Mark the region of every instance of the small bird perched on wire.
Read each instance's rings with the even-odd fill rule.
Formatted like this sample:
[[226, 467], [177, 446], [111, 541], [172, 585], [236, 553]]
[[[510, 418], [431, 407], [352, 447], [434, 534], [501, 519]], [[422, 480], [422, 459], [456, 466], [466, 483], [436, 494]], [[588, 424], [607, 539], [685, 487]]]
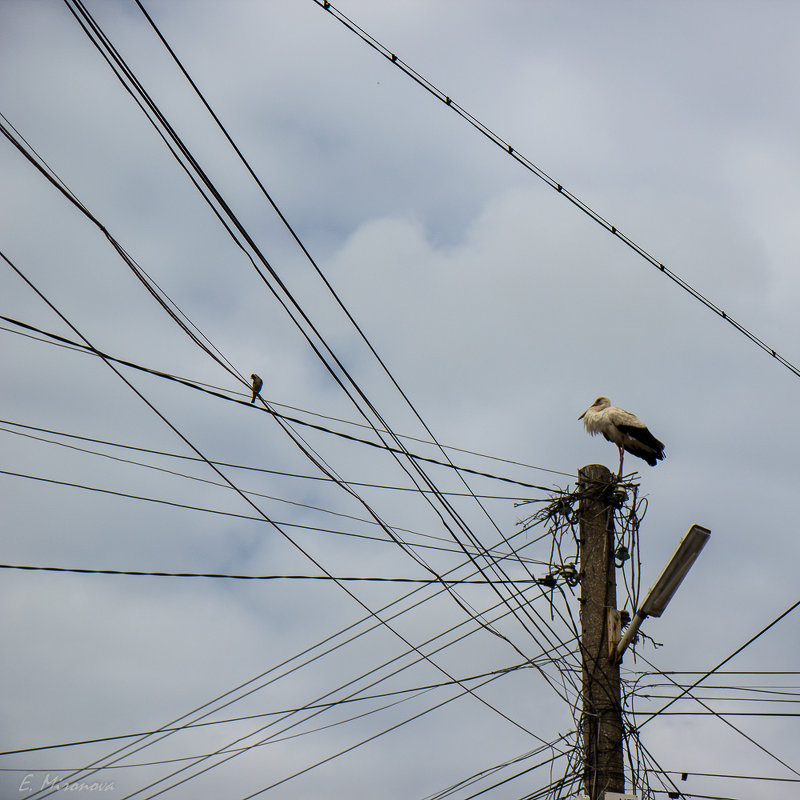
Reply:
[[632, 413], [611, 405], [609, 398], [600, 395], [594, 402], [578, 419], [584, 419], [585, 430], [592, 435], [600, 433], [609, 441], [617, 445], [620, 457], [618, 479], [622, 478], [623, 457], [625, 451], [644, 460], [651, 466], [655, 466], [658, 461], [665, 459], [664, 446], [648, 429], [642, 420]]
[[251, 404], [254, 404], [256, 399], [260, 392], [263, 385], [263, 380], [256, 374], [254, 373], [250, 375], [252, 382], [252, 397]]

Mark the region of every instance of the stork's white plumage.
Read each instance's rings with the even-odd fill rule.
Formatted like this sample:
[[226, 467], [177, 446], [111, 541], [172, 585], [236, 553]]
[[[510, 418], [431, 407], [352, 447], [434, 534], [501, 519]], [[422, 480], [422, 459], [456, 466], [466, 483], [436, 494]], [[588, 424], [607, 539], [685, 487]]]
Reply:
[[654, 437], [642, 420], [632, 413], [611, 405], [608, 397], [600, 396], [594, 402], [578, 419], [583, 419], [586, 431], [592, 435], [601, 434], [609, 441], [617, 445], [620, 457], [618, 479], [622, 477], [623, 456], [625, 451], [644, 460], [651, 466], [655, 466], [658, 461], [665, 458], [664, 444]]

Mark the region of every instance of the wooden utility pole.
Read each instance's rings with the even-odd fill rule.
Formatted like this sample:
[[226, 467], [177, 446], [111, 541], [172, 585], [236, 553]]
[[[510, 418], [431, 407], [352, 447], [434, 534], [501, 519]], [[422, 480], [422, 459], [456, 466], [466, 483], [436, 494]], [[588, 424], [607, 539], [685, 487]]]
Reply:
[[584, 789], [590, 800], [603, 800], [606, 791], [624, 793], [623, 728], [621, 709], [619, 664], [614, 662], [611, 631], [616, 618], [616, 592], [613, 511], [616, 483], [608, 469], [601, 465], [588, 465], [579, 470], [579, 486], [581, 493], [579, 516], [581, 593], [581, 644], [583, 667], [583, 699], [582, 732], [584, 752]]

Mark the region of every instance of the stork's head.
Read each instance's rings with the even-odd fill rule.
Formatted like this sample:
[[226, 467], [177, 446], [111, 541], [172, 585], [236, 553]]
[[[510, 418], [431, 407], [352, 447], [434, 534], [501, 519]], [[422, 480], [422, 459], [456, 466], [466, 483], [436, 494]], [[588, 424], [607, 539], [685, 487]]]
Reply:
[[584, 418], [585, 415], [590, 412], [598, 412], [610, 406], [610, 401], [608, 397], [604, 396], [599, 396], [589, 408], [580, 415], [579, 420]]

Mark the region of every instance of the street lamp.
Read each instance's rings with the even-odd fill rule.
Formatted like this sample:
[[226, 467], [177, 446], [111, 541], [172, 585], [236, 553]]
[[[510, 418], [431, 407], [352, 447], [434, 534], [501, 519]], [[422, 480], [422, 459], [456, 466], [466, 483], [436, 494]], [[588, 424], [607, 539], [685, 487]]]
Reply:
[[644, 602], [625, 631], [614, 652], [614, 660], [619, 661], [628, 645], [632, 641], [645, 618], [649, 616], [660, 617], [666, 607], [710, 537], [710, 529], [694, 524], [683, 537], [672, 557], [647, 595]]

